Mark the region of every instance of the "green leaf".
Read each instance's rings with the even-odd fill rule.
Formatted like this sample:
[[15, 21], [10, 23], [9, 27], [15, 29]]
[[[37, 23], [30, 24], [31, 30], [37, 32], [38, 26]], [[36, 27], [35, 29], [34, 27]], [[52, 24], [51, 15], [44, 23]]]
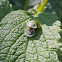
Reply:
[[[62, 0], [48, 0], [47, 7], [48, 8], [44, 11], [50, 13], [57, 14], [57, 16], [58, 16], [60, 20], [62, 20]], [[61, 21], [61, 22], [62, 22], [62, 21]]]
[[[60, 43], [61, 37], [59, 33], [61, 29], [60, 28], [61, 23], [60, 22], [56, 16], [51, 14], [43, 13], [38, 14], [38, 15], [37, 17], [29, 15], [32, 14], [27, 12], [20, 10], [16, 11], [12, 11], [9, 15], [8, 13], [2, 20], [0, 24], [0, 62], [61, 62], [62, 60], [61, 52], [60, 48], [62, 45], [61, 41]], [[32, 20], [33, 19], [34, 19], [38, 21], [41, 25], [41, 29], [40, 27], [37, 33], [34, 37], [28, 38], [25, 34], [25, 29], [27, 28], [26, 24], [27, 22]]]
[[33, 10], [34, 14], [37, 14], [37, 12], [34, 8]]
[[10, 2], [7, 0], [0, 0], [0, 22], [2, 18], [8, 13], [12, 11], [12, 5], [8, 3]]

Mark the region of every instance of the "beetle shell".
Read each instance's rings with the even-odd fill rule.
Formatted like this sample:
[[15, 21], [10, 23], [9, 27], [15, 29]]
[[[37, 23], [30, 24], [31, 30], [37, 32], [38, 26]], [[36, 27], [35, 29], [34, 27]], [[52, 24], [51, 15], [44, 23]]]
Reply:
[[29, 37], [33, 37], [35, 34], [35, 30], [31, 28], [27, 28], [25, 34], [25, 35]]
[[40, 27], [40, 25], [36, 20], [32, 20], [32, 21], [27, 22], [27, 26], [25, 30], [25, 35], [29, 37], [31, 37], [35, 36], [37, 31]]
[[28, 27], [35, 29], [37, 28], [37, 25], [35, 21], [29, 21], [27, 24]]

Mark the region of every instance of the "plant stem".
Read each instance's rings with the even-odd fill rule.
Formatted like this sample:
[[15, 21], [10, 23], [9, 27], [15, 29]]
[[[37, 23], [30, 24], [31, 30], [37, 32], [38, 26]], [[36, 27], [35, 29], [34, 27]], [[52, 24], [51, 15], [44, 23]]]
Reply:
[[41, 6], [43, 4], [44, 0], [41, 0]]
[[42, 6], [38, 8], [37, 13], [41, 12], [44, 8], [44, 7], [46, 4], [48, 0], [41, 0], [44, 1], [42, 5], [40, 5]]
[[28, 7], [29, 0], [26, 0], [24, 8], [24, 10], [27, 10], [27, 5]]

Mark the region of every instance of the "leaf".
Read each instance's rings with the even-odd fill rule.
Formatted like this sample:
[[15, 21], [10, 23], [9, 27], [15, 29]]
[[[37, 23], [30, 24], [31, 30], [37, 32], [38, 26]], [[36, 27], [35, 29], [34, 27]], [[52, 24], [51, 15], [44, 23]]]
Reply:
[[[9, 15], [8, 13], [2, 20], [0, 24], [0, 62], [58, 62], [56, 61], [60, 62], [62, 61], [61, 57], [62, 57], [60, 53], [62, 51], [58, 51], [60, 50], [60, 47], [62, 44], [60, 41], [61, 39], [61, 37], [59, 33], [61, 29], [60, 28], [61, 23], [60, 22], [56, 16], [51, 14], [43, 13], [38, 14], [38, 17], [33, 16], [31, 17], [30, 13], [20, 10], [16, 11], [12, 11]], [[29, 38], [25, 35], [25, 29], [27, 28], [26, 25], [27, 22], [33, 20], [31, 19], [35, 19], [41, 24], [41, 28], [39, 28], [39, 29], [36, 36]], [[59, 44], [60, 42], [61, 44], [61, 45]]]
[[[58, 16], [60, 20], [62, 20], [62, 0], [48, 0], [47, 7], [48, 8], [44, 11], [50, 13], [57, 14], [57, 16]], [[62, 22], [62, 21], [61, 21], [61, 22]]]
[[7, 0], [0, 0], [0, 22], [2, 18], [8, 13], [12, 11], [12, 5], [8, 3], [10, 2]]
[[34, 14], [37, 14], [37, 12], [34, 8], [33, 10]]

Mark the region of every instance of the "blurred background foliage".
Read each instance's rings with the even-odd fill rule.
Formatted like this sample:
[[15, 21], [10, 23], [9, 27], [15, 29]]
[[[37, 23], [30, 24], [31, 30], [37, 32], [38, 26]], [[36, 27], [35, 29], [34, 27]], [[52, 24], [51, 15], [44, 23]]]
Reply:
[[[45, 12], [55, 14], [59, 17], [60, 20], [62, 20], [62, 0], [48, 0], [47, 5], [46, 3], [47, 8], [43, 11]], [[26, 0], [9, 0], [12, 5], [13, 5], [13, 9], [16, 10], [20, 9], [24, 10], [24, 8]], [[29, 2], [27, 8], [28, 11], [32, 12], [33, 7], [35, 9], [36, 9], [38, 4], [41, 0], [28, 0]]]
[[9, 1], [12, 5], [14, 10], [23, 9], [24, 9], [24, 7], [26, 0], [9, 0]]

